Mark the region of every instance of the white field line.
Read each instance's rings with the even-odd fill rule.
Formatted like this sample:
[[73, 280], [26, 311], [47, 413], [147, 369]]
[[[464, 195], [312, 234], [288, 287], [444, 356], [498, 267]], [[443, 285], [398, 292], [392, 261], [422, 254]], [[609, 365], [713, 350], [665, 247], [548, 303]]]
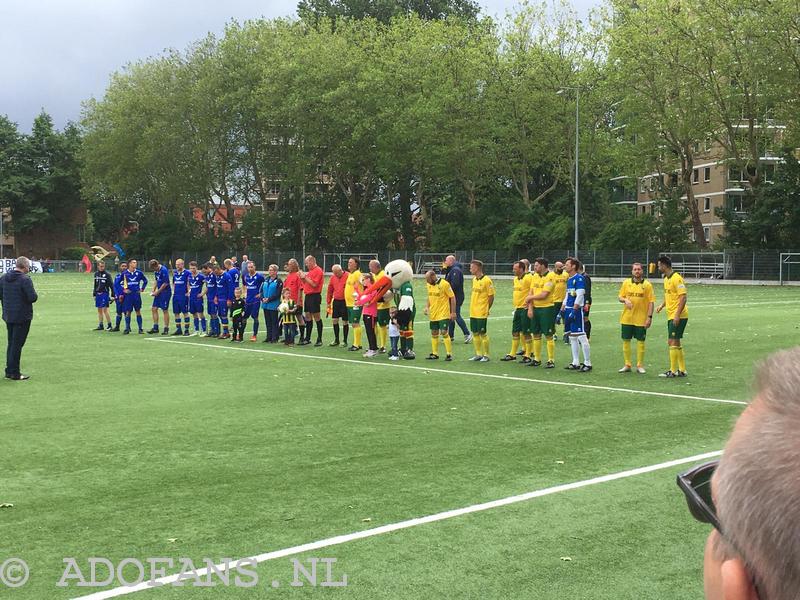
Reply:
[[[645, 474], [686, 464], [704, 461], [722, 455], [721, 450], [706, 453], [575, 482], [560, 485], [429, 515], [352, 533], [333, 537], [248, 557], [249, 561], [260, 563], [381, 535], [418, 526], [497, 508], [546, 496]], [[188, 574], [180, 573], [162, 577], [136, 585], [119, 587], [79, 597], [88, 600], [103, 600], [129, 594], [188, 579], [207, 576], [212, 569], [207, 567], [192, 571]], [[226, 564], [216, 565], [217, 573], [226, 568]]]
[[250, 352], [288, 357], [349, 363], [358, 365], [402, 369], [486, 378], [529, 383], [538, 383], [551, 385], [643, 395], [740, 405], [748, 405], [746, 401], [710, 398], [678, 394], [594, 385], [589, 384], [546, 380], [514, 376], [426, 367], [379, 361], [361, 360], [287, 352], [237, 346], [231, 346], [208, 343], [182, 341], [169, 339], [161, 339], [147, 338], [148, 341], [196, 346], [206, 348]]

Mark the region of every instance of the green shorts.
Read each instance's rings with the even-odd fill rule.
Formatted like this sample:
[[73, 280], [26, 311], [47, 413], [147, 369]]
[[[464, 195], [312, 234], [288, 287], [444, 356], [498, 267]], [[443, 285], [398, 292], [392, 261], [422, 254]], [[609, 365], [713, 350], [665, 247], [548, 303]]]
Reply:
[[644, 342], [646, 338], [647, 328], [643, 326], [638, 326], [626, 324], [621, 324], [621, 338], [624, 340], [630, 340], [634, 338], [640, 341]]
[[556, 314], [554, 305], [547, 307], [534, 307], [534, 312], [531, 330], [534, 335], [543, 335], [547, 337], [553, 336], [555, 332], [555, 318]]
[[390, 322], [390, 309], [386, 308], [379, 308], [377, 312], [377, 324], [382, 327], [384, 326], [388, 326]]
[[516, 308], [513, 315], [512, 330], [512, 334], [522, 333], [524, 335], [529, 335], [531, 331], [531, 321], [528, 317], [527, 312], [527, 308]]
[[361, 319], [362, 311], [362, 306], [353, 306], [351, 307], [347, 307], [348, 319], [349, 324], [359, 324]]
[[470, 331], [474, 334], [485, 334], [487, 331], [487, 326], [488, 318], [476, 318], [470, 317]]
[[668, 327], [668, 335], [669, 339], [682, 339], [688, 320], [688, 318], [682, 318], [676, 328], [674, 324], [673, 319], [669, 319], [667, 323]]
[[449, 323], [450, 323], [449, 319], [430, 321], [430, 331], [441, 331], [448, 332], [449, 328]]

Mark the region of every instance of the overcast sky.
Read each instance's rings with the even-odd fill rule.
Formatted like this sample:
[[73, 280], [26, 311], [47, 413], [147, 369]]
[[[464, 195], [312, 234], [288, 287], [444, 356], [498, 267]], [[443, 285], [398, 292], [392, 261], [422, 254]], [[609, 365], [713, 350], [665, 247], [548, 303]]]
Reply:
[[[160, 54], [166, 48], [182, 48], [210, 32], [221, 33], [226, 22], [234, 19], [238, 21], [261, 17], [294, 16], [297, 0], [61, 0], [0, 0], [0, 114], [5, 114], [24, 131], [29, 131], [33, 119], [43, 108], [53, 116], [56, 126], [61, 129], [67, 121], [79, 119], [81, 100], [92, 97], [102, 98], [109, 75], [129, 62]], [[479, 0], [486, 14], [502, 16], [517, 4], [519, 0]], [[600, 0], [572, 0], [580, 15], [585, 17], [591, 7], [599, 5]]]

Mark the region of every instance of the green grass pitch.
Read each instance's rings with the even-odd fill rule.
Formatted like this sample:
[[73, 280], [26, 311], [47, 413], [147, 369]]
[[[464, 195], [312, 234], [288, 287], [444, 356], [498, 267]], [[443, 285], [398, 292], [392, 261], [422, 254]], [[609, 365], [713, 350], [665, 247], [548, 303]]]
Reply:
[[[370, 360], [340, 348], [300, 348], [188, 338], [168, 342], [91, 330], [97, 324], [87, 275], [35, 275], [40, 298], [22, 364], [30, 382], [0, 381], [1, 448], [0, 502], [14, 505], [0, 510], [0, 561], [20, 556], [31, 568], [26, 586], [0, 592], [4, 598], [69, 598], [96, 592], [94, 588], [55, 587], [65, 569], [62, 558], [75, 556], [85, 575], [87, 558], [190, 557], [201, 568], [203, 559], [241, 558], [563, 484], [719, 450], [742, 406], [703, 399], [748, 400], [754, 363], [773, 351], [797, 344], [800, 289], [688, 285], [690, 318], [684, 342], [689, 378], [667, 381], [656, 376], [668, 366], [665, 315], [657, 315], [648, 336], [647, 375], [621, 374], [617, 285], [595, 283], [592, 317], [593, 373], [564, 372], [569, 348], [557, 343], [557, 369], [546, 371], [498, 361], [509, 350], [511, 318], [510, 281], [497, 281], [497, 300], [489, 323], [492, 363], [469, 363], [473, 348], [457, 333], [453, 363], [422, 361], [430, 350], [429, 329], [421, 314], [416, 327], [417, 360], [391, 363], [383, 356]], [[674, 480], [686, 464], [324, 548], [295, 556], [336, 558], [335, 579], [347, 573], [347, 587], [291, 587], [293, 567], [288, 557], [259, 564], [257, 587], [161, 588], [134, 593], [136, 598], [274, 598], [309, 597], [386, 598], [689, 599], [702, 597], [702, 551], [708, 528], [692, 520]], [[693, 398], [624, 393], [623, 389], [649, 391]], [[424, 284], [416, 282], [418, 304], [425, 304]], [[599, 388], [551, 384], [547, 382], [582, 383]], [[150, 326], [149, 304], [145, 298], [145, 328]], [[326, 319], [326, 344], [332, 332]]]

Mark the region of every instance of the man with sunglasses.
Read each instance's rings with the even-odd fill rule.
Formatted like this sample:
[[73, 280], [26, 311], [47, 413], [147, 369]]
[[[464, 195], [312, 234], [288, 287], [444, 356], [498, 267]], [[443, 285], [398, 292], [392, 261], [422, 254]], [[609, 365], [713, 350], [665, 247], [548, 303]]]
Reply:
[[708, 600], [795, 600], [800, 598], [800, 457], [796, 435], [800, 424], [800, 348], [795, 348], [771, 355], [758, 369], [756, 397], [737, 420], [720, 460], [698, 466], [678, 476], [678, 484], [686, 496], [690, 511], [695, 518], [714, 527], [706, 543], [704, 566], [705, 593]]

